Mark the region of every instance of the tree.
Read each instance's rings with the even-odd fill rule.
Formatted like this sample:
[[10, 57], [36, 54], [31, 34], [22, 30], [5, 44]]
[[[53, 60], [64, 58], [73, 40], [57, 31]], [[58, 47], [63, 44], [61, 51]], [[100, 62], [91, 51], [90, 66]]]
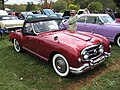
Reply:
[[70, 4], [68, 8], [71, 10], [79, 10], [81, 8], [79, 6], [74, 4]]
[[65, 1], [59, 0], [54, 3], [52, 8], [57, 12], [63, 11], [67, 9], [67, 3]]
[[103, 6], [103, 10], [107, 10], [105, 9], [109, 8], [114, 10], [115, 8], [115, 4], [113, 0], [95, 0], [101, 3], [104, 7]]
[[0, 0], [0, 7], [3, 11], [4, 9], [4, 2], [7, 2], [9, 0]]
[[35, 9], [35, 4], [34, 6], [33, 2], [27, 2], [26, 11], [34, 11]]
[[120, 0], [114, 0], [114, 1], [116, 4], [116, 6], [120, 8]]
[[99, 12], [99, 11], [103, 10], [103, 5], [99, 2], [91, 2], [88, 8], [90, 11], [95, 11]]

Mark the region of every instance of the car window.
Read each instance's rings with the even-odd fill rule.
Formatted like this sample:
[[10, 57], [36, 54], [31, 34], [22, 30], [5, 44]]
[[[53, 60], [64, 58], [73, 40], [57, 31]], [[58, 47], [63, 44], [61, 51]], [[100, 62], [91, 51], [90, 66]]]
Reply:
[[98, 16], [97, 19], [96, 24], [101, 24], [102, 22]]
[[33, 33], [32, 23], [26, 23], [24, 28], [24, 32], [29, 33]]
[[97, 18], [96, 16], [87, 16], [86, 23], [89, 23], [96, 24]]
[[54, 20], [50, 21], [45, 21], [37, 22], [33, 24], [35, 32], [37, 33], [49, 31], [54, 30], [58, 30], [59, 28], [57, 24]]
[[77, 22], [83, 22], [84, 24], [86, 17], [87, 16], [83, 16], [79, 18], [78, 18]]
[[104, 23], [109, 23], [116, 22], [109, 16], [100, 16], [100, 17]]
[[37, 23], [33, 23], [34, 29], [36, 33], [44, 32], [43, 25], [42, 27], [43, 22], [35, 22]]
[[28, 15], [27, 18], [34, 18], [30, 15]]

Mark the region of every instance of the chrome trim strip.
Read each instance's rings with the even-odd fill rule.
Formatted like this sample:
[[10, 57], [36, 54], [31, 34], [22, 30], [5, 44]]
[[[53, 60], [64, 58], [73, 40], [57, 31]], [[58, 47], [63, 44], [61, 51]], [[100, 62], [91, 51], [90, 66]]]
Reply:
[[27, 47], [22, 46], [22, 48], [26, 50], [27, 51], [28, 51], [33, 54], [47, 61], [48, 61], [48, 59], [34, 52], [29, 49], [25, 48]]

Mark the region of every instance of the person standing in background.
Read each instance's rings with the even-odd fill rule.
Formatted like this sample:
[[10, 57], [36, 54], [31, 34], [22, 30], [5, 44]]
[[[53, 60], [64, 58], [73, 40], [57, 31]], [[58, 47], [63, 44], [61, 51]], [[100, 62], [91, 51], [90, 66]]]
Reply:
[[69, 30], [74, 32], [75, 31], [77, 30], [77, 25], [76, 24], [78, 17], [76, 13], [78, 13], [74, 10], [72, 10], [71, 9], [70, 14], [71, 15], [68, 21], [68, 28]]
[[114, 20], [115, 20], [115, 16], [112, 10], [108, 8], [107, 9], [107, 14]]

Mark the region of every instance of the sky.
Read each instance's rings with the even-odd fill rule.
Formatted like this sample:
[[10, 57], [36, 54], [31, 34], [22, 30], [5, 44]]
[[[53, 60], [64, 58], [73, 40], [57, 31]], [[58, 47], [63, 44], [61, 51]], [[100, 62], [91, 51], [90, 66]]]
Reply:
[[[32, 3], [37, 4], [41, 2], [41, 0], [8, 0], [8, 1], [4, 3], [6, 4], [27, 4], [27, 2], [34, 2]], [[52, 0], [54, 2], [57, 0]], [[48, 0], [48, 1], [49, 1], [50, 0]]]

